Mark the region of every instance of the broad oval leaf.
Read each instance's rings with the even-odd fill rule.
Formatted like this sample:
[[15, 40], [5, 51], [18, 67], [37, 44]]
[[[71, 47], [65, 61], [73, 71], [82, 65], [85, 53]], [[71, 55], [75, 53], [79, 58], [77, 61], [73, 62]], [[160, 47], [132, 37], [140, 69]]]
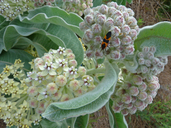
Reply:
[[81, 38], [83, 35], [83, 30], [82, 32], [79, 28], [79, 23], [83, 21], [83, 19], [79, 16], [77, 14], [70, 12], [72, 13], [67, 13], [65, 10], [61, 9], [60, 8], [56, 6], [57, 7], [47, 6], [41, 6], [43, 7], [37, 8], [28, 12], [29, 14], [26, 16], [20, 16], [19, 14], [19, 18], [22, 22], [29, 23], [51, 23], [65, 27], [79, 35]]
[[154, 25], [150, 26], [142, 27], [144, 28], [140, 29], [140, 32], [137, 38], [134, 43], [136, 51], [137, 50], [142, 50], [140, 49], [144, 46], [155, 46], [156, 48], [155, 56], [167, 56], [171, 55], [171, 33], [170, 35], [171, 31], [171, 22], [164, 21], [166, 22], [160, 22]]

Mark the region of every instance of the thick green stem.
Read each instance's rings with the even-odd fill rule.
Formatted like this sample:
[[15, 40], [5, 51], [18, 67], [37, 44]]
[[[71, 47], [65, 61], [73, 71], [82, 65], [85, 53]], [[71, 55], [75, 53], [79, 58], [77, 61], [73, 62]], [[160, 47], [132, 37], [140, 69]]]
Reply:
[[19, 104], [23, 103], [24, 100], [28, 98], [28, 94], [24, 94], [22, 98], [18, 100], [16, 106], [21, 105]]

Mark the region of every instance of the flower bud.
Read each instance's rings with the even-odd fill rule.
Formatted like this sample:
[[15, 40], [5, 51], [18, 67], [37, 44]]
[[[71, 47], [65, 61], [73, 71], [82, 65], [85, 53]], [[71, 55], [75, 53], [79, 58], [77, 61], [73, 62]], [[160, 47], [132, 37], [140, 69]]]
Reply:
[[37, 88], [34, 86], [32, 86], [28, 88], [27, 92], [29, 95], [29, 96], [33, 97], [37, 95], [38, 93]]
[[139, 89], [137, 87], [133, 86], [129, 88], [129, 94], [133, 96], [137, 96], [139, 93]]
[[137, 108], [143, 107], [142, 106], [146, 103], [142, 102], [144, 101], [136, 100], [134, 104]]
[[95, 24], [92, 26], [92, 30], [94, 34], [101, 33], [101, 26], [99, 24]]
[[134, 50], [134, 45], [129, 45], [125, 47], [125, 54], [128, 55], [134, 54], [133, 53], [135, 49]]
[[99, 49], [95, 51], [95, 56], [97, 59], [102, 58], [103, 58], [103, 52], [102, 54], [101, 49], [100, 51]]
[[57, 101], [61, 98], [62, 94], [62, 92], [61, 91], [57, 91], [57, 92], [51, 95], [52, 100]]
[[70, 80], [69, 86], [73, 91], [77, 90], [79, 87], [80, 86], [78, 80], [72, 80], [71, 82]]
[[127, 9], [126, 11], [128, 12], [129, 16], [134, 16], [134, 13], [132, 9], [128, 8]]
[[147, 86], [145, 82], [142, 82], [142, 84], [138, 86], [139, 90], [141, 91], [145, 91], [147, 88]]
[[91, 30], [89, 29], [87, 30], [86, 30], [84, 35], [85, 39], [89, 41], [93, 38], [93, 34]]
[[151, 60], [152, 59], [154, 58], [154, 53], [150, 52], [148, 52], [146, 56], [147, 58]]
[[126, 104], [128, 104], [132, 101], [132, 97], [128, 94], [125, 94], [122, 96], [122, 100], [120, 100]]
[[148, 72], [148, 68], [145, 66], [141, 66], [141, 72], [145, 74], [146, 73]]
[[145, 60], [144, 64], [148, 67], [152, 66], [151, 65], [151, 61], [149, 60]]
[[123, 37], [122, 40], [122, 44], [125, 45], [129, 45], [130, 44], [132, 40], [130, 36], [125, 36], [127, 37]]
[[32, 108], [36, 108], [38, 105], [38, 101], [35, 99], [30, 99], [29, 102], [29, 106]]
[[133, 107], [129, 109], [129, 113], [131, 114], [135, 114], [137, 110], [137, 109], [134, 105]]
[[103, 39], [102, 40], [101, 36], [95, 36], [94, 43], [94, 45], [98, 45], [102, 43]]
[[103, 25], [104, 24], [106, 20], [106, 16], [105, 15], [101, 15], [101, 14], [97, 16], [96, 22], [100, 24], [101, 25]]
[[140, 92], [138, 96], [139, 100], [144, 101], [147, 97], [147, 93], [145, 92]]
[[144, 58], [140, 58], [139, 60], [138, 58], [138, 63], [139, 65], [143, 65], [145, 62]]
[[51, 94], [52, 94], [56, 93], [58, 88], [57, 87], [55, 83], [49, 83], [46, 88], [48, 93]]
[[114, 112], [116, 113], [120, 113], [121, 109], [122, 108], [117, 105], [113, 105], [112, 107]]
[[112, 51], [110, 54], [110, 57], [115, 60], [119, 60], [121, 55], [120, 56], [120, 52], [116, 51]]
[[66, 77], [62, 75], [58, 75], [60, 76], [57, 76], [55, 82], [58, 86], [62, 86], [66, 85], [67, 81]]
[[148, 95], [145, 101], [146, 104], [151, 104], [153, 100], [153, 97], [150, 95]]
[[77, 61], [74, 59], [69, 61], [69, 65], [72, 66], [76, 67], [77, 65]]
[[123, 17], [124, 16], [118, 16], [115, 21], [115, 25], [122, 26], [124, 25], [125, 21]]
[[71, 60], [75, 59], [75, 55], [72, 53], [68, 53], [67, 56], [68, 59]]
[[137, 85], [141, 85], [143, 81], [141, 76], [139, 75], [134, 75], [133, 78], [133, 83]]
[[117, 9], [112, 7], [109, 7], [108, 10], [108, 15], [111, 16], [112, 16]]
[[84, 76], [86, 73], [86, 68], [81, 66], [80, 66], [78, 70], [78, 72], [80, 76]]
[[91, 15], [86, 15], [85, 18], [84, 18], [86, 23], [90, 25], [94, 22], [93, 16]]
[[148, 53], [150, 50], [150, 48], [146, 46], [145, 45], [142, 49], [143, 54], [144, 53]]
[[112, 34], [116, 36], [119, 36], [121, 31], [117, 26], [113, 26], [111, 29]]
[[108, 10], [108, 6], [104, 5], [101, 5], [99, 9], [99, 12], [103, 14], [107, 14]]
[[128, 25], [124, 25], [121, 30], [123, 33], [128, 34], [130, 33], [130, 27]]
[[152, 52], [154, 54], [156, 51], [156, 47], [155, 46], [151, 46], [150, 48], [150, 52]]
[[112, 38], [110, 42], [111, 42], [111, 46], [117, 47], [118, 46], [121, 44], [120, 38], [116, 37]]
[[113, 19], [109, 17], [106, 21], [105, 24], [104, 24], [107, 30], [110, 30], [113, 25], [114, 25], [114, 20]]
[[129, 113], [128, 109], [125, 109], [121, 110], [121, 112], [124, 116], [128, 115], [128, 111]]
[[129, 17], [127, 23], [129, 26], [133, 27], [137, 25], [137, 20], [133, 17]]

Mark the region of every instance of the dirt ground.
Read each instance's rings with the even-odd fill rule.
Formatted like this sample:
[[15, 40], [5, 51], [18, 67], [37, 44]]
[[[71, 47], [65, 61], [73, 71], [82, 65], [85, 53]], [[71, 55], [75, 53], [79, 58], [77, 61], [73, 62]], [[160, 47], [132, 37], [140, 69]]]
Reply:
[[[137, 20], [141, 18], [144, 22], [143, 21], [140, 27], [141, 27], [154, 24], [162, 20], [166, 20], [171, 21], [171, 20], [168, 19], [170, 18], [168, 14], [164, 14], [166, 18], [164, 18], [160, 19], [160, 17], [158, 13], [157, 13], [159, 8], [162, 8], [162, 3], [158, 0], [133, 0], [133, 3], [131, 4], [127, 4], [127, 7], [129, 7], [133, 9], [135, 13], [135, 17]], [[165, 67], [165, 69], [162, 73], [158, 75], [161, 87], [161, 88], [158, 92], [158, 94], [156, 98], [158, 100], [165, 100], [168, 95], [170, 96], [169, 92], [171, 91], [171, 81], [170, 83], [171, 75], [171, 57], [169, 57], [169, 59], [168, 63]], [[89, 128], [110, 128], [108, 117], [105, 107], [103, 107], [98, 111], [93, 114], [90, 119], [93, 120], [97, 120], [95, 121], [89, 125]], [[132, 115], [131, 118], [131, 120], [129, 120], [128, 116], [126, 117], [127, 121], [129, 124], [129, 128], [155, 128], [151, 126], [150, 127], [149, 122], [147, 122], [140, 119], [142, 118], [138, 118], [134, 115]], [[0, 120], [0, 128], [5, 128], [5, 123], [4, 125], [3, 120]]]

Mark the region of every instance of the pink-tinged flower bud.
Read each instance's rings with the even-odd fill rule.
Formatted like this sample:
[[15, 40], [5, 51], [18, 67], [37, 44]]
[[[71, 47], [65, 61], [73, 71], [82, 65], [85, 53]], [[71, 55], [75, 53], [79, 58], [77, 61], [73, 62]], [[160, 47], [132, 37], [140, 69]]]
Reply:
[[121, 112], [124, 116], [128, 115], [128, 111], [129, 113], [128, 109], [125, 109], [121, 110]]
[[75, 59], [75, 55], [72, 53], [68, 53], [67, 56], [68, 59], [71, 60]]
[[39, 0], [39, 2], [41, 5], [45, 3], [45, 1], [43, 0]]
[[51, 94], [52, 94], [56, 93], [58, 88], [57, 87], [55, 83], [49, 83], [46, 88], [48, 93]]
[[150, 48], [150, 52], [152, 52], [154, 54], [156, 51], [156, 47], [155, 46], [151, 46]]
[[88, 15], [88, 14], [93, 12], [94, 11], [90, 8], [86, 8], [88, 9], [84, 10], [84, 15]]
[[131, 114], [135, 114], [137, 110], [137, 107], [133, 106], [133, 107], [129, 109], [129, 113]]
[[32, 97], [33, 97], [37, 95], [38, 93], [38, 91], [36, 87], [34, 86], [32, 86], [28, 88], [27, 92], [31, 98]]
[[113, 12], [113, 15], [111, 16], [115, 21], [117, 17], [122, 17], [123, 15], [119, 10], [115, 10], [117, 11]]
[[129, 17], [127, 21], [127, 24], [131, 27], [133, 27], [137, 25], [137, 20], [133, 17]]
[[143, 81], [142, 77], [139, 75], [134, 75], [133, 78], [133, 83], [137, 85], [141, 85]]
[[145, 82], [142, 82], [142, 84], [138, 86], [139, 90], [141, 91], [145, 91], [147, 88], [147, 86]]
[[129, 36], [133, 38], [134, 39], [136, 39], [137, 35], [137, 31], [135, 29], [131, 29], [129, 33]]
[[79, 28], [83, 31], [84, 31], [89, 28], [85, 22], [81, 22], [79, 25]]
[[137, 98], [136, 96], [132, 96], [132, 103], [136, 103], [134, 102], [138, 99]]
[[127, 10], [125, 6], [121, 5], [118, 6], [118, 11], [119, 9], [122, 13], [123, 12]]
[[101, 28], [102, 30], [101, 25], [97, 24], [94, 24], [92, 27], [92, 30], [94, 34], [101, 33]]
[[120, 113], [121, 109], [122, 108], [117, 105], [113, 105], [112, 107], [114, 112], [116, 113]]
[[116, 51], [112, 51], [110, 54], [110, 57], [115, 60], [119, 60], [120, 58], [120, 52]]
[[103, 25], [104, 24], [106, 20], [106, 16], [104, 15], [98, 15], [96, 21], [98, 23], [101, 25]]
[[94, 56], [94, 52], [92, 50], [88, 50], [87, 52], [86, 50], [86, 55], [88, 58], [92, 58]]
[[[120, 101], [116, 103], [119, 107], [122, 107], [124, 103]], [[119, 98], [119, 100], [120, 100], [120, 99]]]
[[115, 2], [109, 2], [106, 4], [110, 7], [118, 8], [118, 4]]
[[126, 21], [126, 23], [129, 17], [129, 14], [126, 12], [124, 12], [122, 13], [124, 18]]
[[79, 86], [79, 81], [77, 80], [72, 80], [71, 82], [70, 80], [69, 87], [72, 88], [70, 89], [74, 91], [78, 89], [80, 85]]
[[128, 45], [130, 46], [126, 46], [125, 49], [125, 53], [126, 55], [130, 55], [133, 54], [135, 49], [134, 50], [134, 45]]
[[152, 81], [159, 82], [159, 80], [157, 76], [153, 76], [152, 79]]
[[148, 68], [145, 66], [141, 66], [141, 72], [144, 74], [148, 72]]
[[137, 87], [133, 86], [129, 88], [129, 94], [133, 96], [137, 96], [139, 93], [139, 89]]
[[126, 94], [126, 89], [120, 88], [116, 91], [115, 95], [120, 97], [125, 94]]
[[145, 101], [146, 104], [151, 104], [153, 100], [153, 97], [150, 95], [148, 95]]
[[124, 25], [121, 29], [122, 32], [126, 34], [129, 34], [131, 29], [130, 28], [128, 25]]
[[51, 95], [50, 95], [52, 99], [52, 100], [57, 101], [61, 98], [62, 94], [62, 92], [61, 91], [57, 91], [57, 92]]
[[78, 72], [80, 76], [82, 76], [86, 74], [86, 68], [82, 66], [81, 65], [78, 69]]
[[136, 100], [134, 104], [137, 108], [143, 107], [142, 106], [146, 103], [142, 102], [144, 101]]
[[111, 29], [112, 35], [119, 36], [121, 31], [117, 26], [113, 26]]
[[119, 26], [123, 26], [125, 22], [124, 18], [122, 17], [124, 16], [118, 16], [115, 21], [115, 25]]
[[127, 104], [124, 104], [123, 108], [131, 109], [133, 106], [133, 104], [131, 103]]
[[107, 14], [108, 10], [108, 6], [102, 4], [99, 9], [99, 12], [103, 14]]
[[109, 7], [108, 10], [108, 15], [110, 16], [114, 15], [112, 14], [118, 9], [111, 7]]
[[144, 64], [148, 67], [152, 66], [151, 65], [151, 61], [149, 60], [145, 60]]
[[132, 99], [132, 98], [129, 94], [125, 94], [123, 95], [122, 96], [122, 100], [121, 101], [125, 103], [126, 104], [127, 104], [131, 103]]
[[154, 53], [150, 52], [148, 52], [146, 56], [147, 58], [151, 60], [152, 59], [154, 58]]
[[94, 54], [97, 59], [102, 58], [103, 58], [103, 54], [101, 50], [97, 49], [99, 50], [96, 50]]
[[126, 11], [128, 12], [129, 16], [134, 16], [134, 13], [132, 9], [128, 8], [127, 9]]
[[161, 56], [163, 57], [158, 57], [163, 64], [166, 65], [168, 63], [168, 59], [167, 56]]
[[88, 8], [87, 7], [87, 6], [84, 2], [82, 5], [83, 10], [84, 9]]
[[148, 84], [149, 89], [152, 91], [156, 91], [160, 88], [160, 84], [157, 82], [152, 82]]
[[75, 91], [73, 92], [76, 98], [77, 97], [81, 95], [85, 93], [83, 92], [87, 92], [85, 91], [81, 88], [80, 87]]
[[158, 58], [154, 57], [152, 61], [153, 65], [156, 65], [161, 62], [160, 61]]
[[150, 48], [146, 46], [145, 45], [142, 49], [143, 54], [144, 53], [148, 53], [150, 50]]
[[91, 15], [86, 15], [84, 19], [87, 24], [91, 25], [94, 21], [93, 16]]
[[138, 96], [139, 100], [144, 101], [147, 97], [147, 93], [145, 92], [140, 92]]
[[141, 52], [139, 52], [138, 55], [139, 58], [144, 58], [144, 54]]
[[138, 108], [138, 110], [142, 111], [146, 108], [148, 104], [147, 105], [144, 101], [144, 105]]
[[63, 94], [60, 100], [61, 102], [66, 101], [70, 99], [68, 94]]
[[94, 41], [94, 45], [97, 45], [101, 44], [103, 40], [101, 36], [95, 36]]
[[164, 64], [161, 62], [160, 61], [157, 65], [157, 68], [161, 71], [165, 70], [164, 69]]
[[155, 98], [157, 94], [157, 92], [155, 91], [153, 91], [149, 94], [153, 97], [151, 98]]
[[67, 81], [66, 77], [62, 75], [58, 75], [60, 76], [57, 76], [55, 82], [58, 86], [62, 86], [66, 85]]
[[87, 31], [86, 29], [84, 36], [86, 40], [90, 41], [93, 37], [93, 33], [89, 28]]
[[121, 44], [120, 38], [116, 37], [115, 37], [110, 40], [111, 44], [111, 46], [117, 47], [118, 46]]
[[114, 24], [114, 23], [113, 19], [109, 17], [106, 21], [105, 24], [106, 30], [110, 30], [111, 28]]
[[77, 65], [77, 61], [73, 59], [74, 60], [70, 60], [69, 62], [69, 66], [73, 66], [76, 67]]
[[129, 45], [130, 44], [132, 40], [130, 36], [125, 36], [127, 37], [123, 37], [122, 40], [122, 44], [125, 45]]
[[139, 65], [143, 65], [145, 61], [144, 58], [140, 58], [139, 60], [138, 58], [138, 63]]
[[38, 108], [42, 110], [46, 109], [44, 108], [45, 104], [45, 103], [44, 99], [43, 101], [39, 101], [38, 104]]
[[32, 108], [36, 108], [38, 105], [38, 101], [35, 99], [31, 99], [27, 102], [29, 102], [29, 106]]

